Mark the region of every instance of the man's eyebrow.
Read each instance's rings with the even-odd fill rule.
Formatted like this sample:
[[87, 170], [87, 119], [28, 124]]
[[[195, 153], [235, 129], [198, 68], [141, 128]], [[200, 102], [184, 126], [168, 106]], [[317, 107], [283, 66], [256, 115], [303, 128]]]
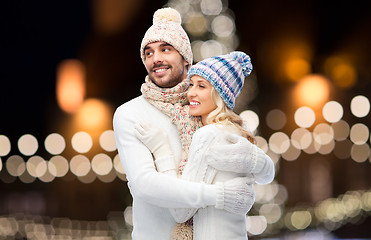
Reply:
[[144, 47], [144, 51], [148, 50], [149, 49], [151, 48], [147, 45], [147, 46]]
[[159, 46], [164, 47], [168, 46], [173, 47], [171, 44], [167, 43], [163, 43]]

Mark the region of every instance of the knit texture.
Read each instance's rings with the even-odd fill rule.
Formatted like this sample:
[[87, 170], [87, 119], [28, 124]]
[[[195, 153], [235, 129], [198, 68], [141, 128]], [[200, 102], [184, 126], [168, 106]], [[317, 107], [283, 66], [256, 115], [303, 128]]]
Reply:
[[190, 42], [188, 37], [181, 25], [181, 17], [179, 13], [175, 9], [169, 8], [163, 8], [158, 10], [154, 13], [153, 20], [153, 24], [146, 32], [142, 40], [140, 50], [140, 54], [143, 62], [143, 64], [145, 60], [144, 49], [150, 43], [162, 41], [167, 43], [173, 46], [184, 58], [187, 62], [191, 65], [193, 61], [193, 57]]
[[217, 56], [205, 59], [192, 66], [188, 72], [187, 77], [189, 79], [195, 75], [201, 76], [207, 80], [213, 85], [229, 108], [233, 109], [235, 105], [236, 98], [240, 93], [244, 84], [244, 78], [250, 74], [252, 70], [252, 66], [251, 61], [249, 56], [242, 52], [236, 51], [225, 55]]
[[189, 148], [191, 143], [193, 134], [198, 128], [202, 127], [201, 117], [194, 117], [189, 114], [189, 107], [187, 98], [186, 93], [189, 87], [189, 83], [187, 79], [184, 80], [173, 88], [161, 88], [155, 85], [147, 76], [144, 83], [142, 84], [141, 91], [143, 95], [151, 104], [164, 113], [169, 116], [171, 120], [177, 127], [182, 148], [182, 155], [181, 160], [179, 166], [179, 174], [181, 175], [185, 166], [187, 162], [189, 152]]
[[[246, 214], [251, 208], [255, 200], [255, 193], [253, 189], [253, 180], [250, 182], [246, 182], [245, 178], [237, 178], [224, 182], [216, 182], [217, 190], [217, 199], [216, 203], [215, 208], [220, 209], [224, 209], [230, 212], [237, 214]], [[241, 184], [235, 184], [239, 182]], [[249, 207], [246, 209], [247, 205]]]

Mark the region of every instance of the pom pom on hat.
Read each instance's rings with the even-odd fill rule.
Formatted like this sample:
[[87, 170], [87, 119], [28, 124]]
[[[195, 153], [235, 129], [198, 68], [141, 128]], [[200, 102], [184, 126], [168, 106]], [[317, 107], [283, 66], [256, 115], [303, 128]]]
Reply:
[[154, 42], [158, 42], [162, 41], [167, 43], [174, 47], [184, 58], [187, 62], [191, 65], [193, 61], [193, 57], [190, 42], [188, 37], [181, 25], [181, 16], [178, 11], [172, 8], [163, 8], [158, 10], [154, 13], [153, 20], [153, 25], [149, 28], [145, 34], [141, 44], [140, 50], [140, 54], [144, 64], [145, 59], [144, 52], [144, 48], [149, 44]]
[[238, 51], [234, 51], [236, 52], [231, 52], [229, 55], [230, 57], [240, 63], [240, 64], [242, 68], [243, 73], [245, 77], [249, 76], [253, 68], [250, 57], [246, 54], [242, 52]]
[[161, 8], [163, 9], [159, 9], [154, 13], [153, 20], [153, 24], [157, 24], [157, 23], [162, 21], [169, 22], [173, 22], [179, 24], [181, 24], [181, 16], [179, 13], [179, 12], [172, 8]]
[[209, 81], [215, 88], [229, 108], [233, 109], [235, 105], [235, 99], [240, 93], [242, 89], [244, 82], [244, 78], [250, 74], [253, 68], [250, 57], [246, 54], [242, 52], [236, 51], [225, 55], [217, 56], [205, 59], [194, 65], [190, 69], [187, 74], [187, 78], [190, 79], [192, 76], [197, 75], [202, 77]]

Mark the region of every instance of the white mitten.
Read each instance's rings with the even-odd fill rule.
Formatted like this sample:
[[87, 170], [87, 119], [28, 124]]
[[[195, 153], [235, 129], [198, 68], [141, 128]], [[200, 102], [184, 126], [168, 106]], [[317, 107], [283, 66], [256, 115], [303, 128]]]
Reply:
[[214, 144], [207, 150], [206, 155], [206, 159], [209, 165], [219, 170], [224, 171], [229, 171], [239, 173], [254, 173], [263, 166], [266, 160], [266, 156], [264, 152], [245, 138], [236, 134], [230, 133], [226, 133], [221, 136], [222, 138]]
[[167, 134], [160, 128], [153, 126], [151, 123], [144, 121], [141, 122], [134, 125], [134, 132], [137, 138], [144, 143], [151, 152], [152, 152], [156, 159], [166, 157], [172, 155], [172, 151], [170, 147]]
[[255, 192], [253, 186], [253, 179], [246, 177], [241, 178], [236, 178], [229, 180], [225, 182], [216, 182], [217, 190], [217, 198], [215, 207], [218, 209], [223, 209], [232, 213], [237, 214], [246, 214], [251, 208], [254, 203], [255, 199]]

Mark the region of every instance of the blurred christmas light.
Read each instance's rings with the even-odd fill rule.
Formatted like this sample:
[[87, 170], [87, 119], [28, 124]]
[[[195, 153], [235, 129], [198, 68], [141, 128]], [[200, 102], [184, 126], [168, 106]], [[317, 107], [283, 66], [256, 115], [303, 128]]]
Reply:
[[56, 155], [61, 154], [64, 150], [66, 146], [66, 143], [64, 139], [60, 134], [56, 133], [52, 133], [47, 136], [44, 143], [45, 147], [46, 150], [50, 153], [54, 155]]
[[61, 109], [68, 113], [72, 113], [76, 112], [83, 102], [85, 95], [85, 66], [81, 61], [73, 59], [68, 59], [70, 60], [65, 60], [59, 64], [57, 71], [57, 76], [56, 91], [57, 101]]
[[327, 79], [321, 75], [311, 74], [313, 75], [308, 75], [301, 79], [296, 88], [294, 92], [294, 97], [296, 103], [302, 106], [306, 106], [311, 107], [316, 109], [317, 108], [322, 107], [324, 103], [328, 100], [330, 93], [330, 87]]
[[18, 141], [18, 148], [21, 153], [26, 156], [30, 156], [34, 154], [35, 154], [38, 149], [38, 142], [36, 138], [32, 135], [30, 134], [26, 134], [22, 136], [21, 136]]
[[7, 156], [5, 155], [9, 154], [10, 150], [11, 150], [11, 146], [10, 141], [8, 137], [4, 135], [0, 135], [0, 156]]
[[260, 123], [259, 118], [259, 116], [254, 112], [250, 110], [246, 110], [240, 113], [240, 117], [245, 121], [246, 121], [249, 128], [252, 133], [255, 133]]
[[370, 111], [370, 102], [368, 98], [364, 96], [360, 95], [355, 97], [351, 100], [350, 108], [353, 115], [359, 118], [360, 118], [364, 117], [368, 115]]
[[314, 123], [316, 118], [315, 115], [314, 111], [311, 108], [307, 107], [300, 107], [300, 108], [296, 110], [294, 117], [295, 118], [295, 122], [298, 126], [303, 128], [307, 128], [311, 127]]
[[74, 134], [71, 140], [72, 146], [74, 149], [76, 151], [80, 153], [85, 153], [89, 151], [92, 147], [93, 143], [93, 141], [91, 137], [88, 133], [81, 131]]
[[278, 109], [272, 109], [274, 110], [270, 110], [266, 116], [266, 122], [269, 127], [274, 130], [278, 130], [282, 129], [285, 125], [287, 120], [286, 116], [284, 112]]
[[322, 113], [325, 119], [326, 120], [331, 123], [334, 123], [339, 121], [343, 116], [343, 108], [340, 103], [339, 103], [335, 101], [330, 101], [325, 104], [323, 108]]

